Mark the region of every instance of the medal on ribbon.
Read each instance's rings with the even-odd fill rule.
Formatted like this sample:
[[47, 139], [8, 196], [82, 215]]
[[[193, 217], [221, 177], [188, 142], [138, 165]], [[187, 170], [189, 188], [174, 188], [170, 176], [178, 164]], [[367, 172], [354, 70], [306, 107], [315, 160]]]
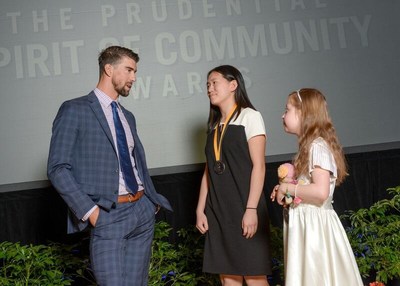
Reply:
[[214, 133], [214, 139], [213, 143], [215, 158], [216, 160], [214, 164], [214, 172], [219, 175], [223, 174], [226, 168], [225, 163], [221, 160], [221, 156], [222, 142], [225, 132], [231, 119], [235, 113], [237, 105], [235, 104], [226, 119], [222, 127], [221, 131], [219, 131], [219, 126], [216, 126]]
[[218, 160], [219, 161], [216, 161], [214, 165], [214, 169], [215, 173], [219, 174], [218, 175], [222, 174], [225, 170], [225, 165], [222, 161]]

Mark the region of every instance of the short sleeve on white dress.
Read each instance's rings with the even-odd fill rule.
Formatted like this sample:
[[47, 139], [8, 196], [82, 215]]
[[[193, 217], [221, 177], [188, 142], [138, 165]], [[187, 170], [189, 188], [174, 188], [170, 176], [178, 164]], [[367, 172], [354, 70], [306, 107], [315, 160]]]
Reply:
[[262, 135], [266, 136], [266, 132], [263, 118], [262, 117], [261, 113], [253, 109], [249, 108], [244, 108], [241, 112], [237, 119], [230, 123], [231, 124], [244, 126], [245, 130], [246, 138], [248, 140], [255, 136]]
[[337, 170], [335, 161], [333, 155], [328, 146], [328, 145], [324, 139], [319, 137], [313, 141], [311, 145], [310, 153], [310, 157], [309, 174], [314, 170], [317, 165], [321, 168], [330, 172], [332, 177], [336, 179], [337, 177]]

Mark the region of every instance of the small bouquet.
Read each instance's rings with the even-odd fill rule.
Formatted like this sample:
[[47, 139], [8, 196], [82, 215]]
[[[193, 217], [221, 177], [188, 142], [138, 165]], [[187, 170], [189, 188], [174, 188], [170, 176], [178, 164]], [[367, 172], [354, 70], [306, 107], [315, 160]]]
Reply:
[[370, 285], [368, 286], [385, 286], [384, 283], [380, 282], [372, 282], [368, 284]]
[[278, 177], [280, 182], [289, 183], [296, 183], [295, 176], [295, 171], [294, 166], [290, 163], [284, 163], [279, 166], [277, 171], [278, 173]]
[[[295, 178], [295, 170], [294, 166], [290, 163], [284, 163], [279, 166], [277, 171], [278, 173], [279, 182], [282, 183], [286, 183], [295, 184], [297, 189], [297, 184], [298, 184], [297, 180]], [[285, 198], [285, 204], [288, 205], [293, 204], [294, 206], [299, 205], [302, 200], [298, 197], [295, 195], [296, 196], [292, 197], [288, 191], [285, 195], [284, 200]]]

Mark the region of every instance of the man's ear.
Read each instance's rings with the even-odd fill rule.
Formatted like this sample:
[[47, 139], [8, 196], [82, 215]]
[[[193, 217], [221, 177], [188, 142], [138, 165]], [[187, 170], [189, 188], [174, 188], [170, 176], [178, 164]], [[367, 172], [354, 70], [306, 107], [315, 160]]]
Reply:
[[106, 64], [104, 67], [104, 74], [109, 77], [111, 77], [113, 70], [113, 66], [110, 64]]

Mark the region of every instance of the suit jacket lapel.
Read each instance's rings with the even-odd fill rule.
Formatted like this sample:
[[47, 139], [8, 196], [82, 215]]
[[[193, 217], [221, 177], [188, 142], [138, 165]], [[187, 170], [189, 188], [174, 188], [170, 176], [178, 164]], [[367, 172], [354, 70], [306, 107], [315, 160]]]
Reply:
[[114, 145], [114, 141], [112, 137], [111, 131], [108, 125], [108, 123], [100, 103], [97, 98], [93, 91], [88, 96], [88, 98], [89, 104], [92, 110], [100, 124], [106, 135], [113, 147], [116, 152], [116, 146]]

